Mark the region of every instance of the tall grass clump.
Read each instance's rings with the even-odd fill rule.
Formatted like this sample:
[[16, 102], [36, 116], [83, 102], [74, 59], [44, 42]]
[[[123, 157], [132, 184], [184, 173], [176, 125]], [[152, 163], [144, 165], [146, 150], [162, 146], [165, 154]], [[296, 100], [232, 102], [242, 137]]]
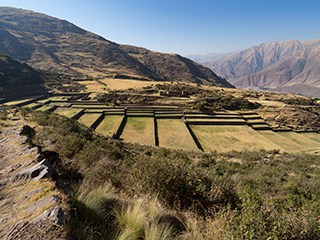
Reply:
[[170, 224], [170, 222], [161, 221], [161, 216], [165, 215], [161, 207], [158, 203], [156, 199], [137, 199], [124, 207], [120, 210], [116, 212], [116, 217], [117, 223], [119, 227], [118, 240], [133, 240], [137, 239], [154, 240], [168, 240], [173, 239], [173, 228]]
[[76, 210], [73, 215], [71, 221], [71, 228], [72, 236], [78, 239], [109, 239], [114, 236], [116, 230], [113, 224], [113, 220], [114, 210], [116, 203], [114, 199], [114, 194], [112, 186], [109, 184], [97, 187], [93, 187], [89, 185], [85, 184], [74, 191], [73, 197], [73, 206]]

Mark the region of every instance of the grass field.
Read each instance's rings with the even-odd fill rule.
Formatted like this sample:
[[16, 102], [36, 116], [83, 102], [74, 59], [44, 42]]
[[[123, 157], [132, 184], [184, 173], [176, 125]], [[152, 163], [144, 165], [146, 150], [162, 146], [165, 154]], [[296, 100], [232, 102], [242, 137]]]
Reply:
[[36, 107], [40, 105], [39, 103], [29, 103], [31, 104], [24, 105], [23, 108], [31, 108]]
[[36, 101], [39, 103], [45, 104], [49, 102], [50, 100], [47, 98], [44, 99]]
[[88, 127], [90, 127], [101, 115], [102, 114], [94, 113], [85, 113], [85, 114], [81, 116], [78, 120], [78, 121]]
[[164, 83], [165, 82], [151, 81], [147, 81], [124, 79], [106, 78], [106, 79], [99, 80], [108, 86], [107, 87], [111, 89], [112, 90], [125, 90], [131, 88], [135, 88], [133, 89], [146, 87], [152, 85]]
[[309, 138], [297, 133], [293, 132], [279, 132], [276, 134], [278, 134], [294, 142], [299, 145], [301, 150], [315, 149], [319, 149], [320, 151], [320, 143], [317, 142]]
[[91, 104], [93, 105], [87, 104], [88, 105], [80, 104], [73, 104], [72, 107], [80, 108], [93, 109], [97, 109], [106, 108], [109, 106], [106, 104], [93, 104], [95, 105]]
[[51, 105], [43, 105], [42, 107], [35, 109], [38, 111], [46, 111], [54, 107]]
[[272, 142], [280, 146], [285, 150], [291, 152], [291, 151], [295, 151], [301, 149], [301, 147], [298, 143], [287, 138], [278, 133], [274, 132], [270, 130], [261, 130], [263, 131], [259, 131], [259, 133]]
[[188, 151], [199, 151], [187, 128], [181, 119], [157, 119], [158, 126], [159, 146], [174, 149], [182, 149]]
[[264, 149], [269, 150], [276, 149], [283, 150], [281, 147], [273, 143], [249, 127], [247, 126], [209, 126], [193, 125], [192, 128], [199, 141], [206, 152], [214, 151], [225, 152], [233, 150], [255, 150]]
[[54, 113], [59, 114], [65, 116], [69, 118], [71, 118], [75, 115], [79, 113], [79, 112], [83, 110], [83, 109], [66, 108], [65, 108], [57, 108], [54, 112]]
[[150, 117], [128, 117], [128, 119], [122, 135], [121, 136], [122, 139], [126, 142], [131, 142], [140, 144], [153, 146], [155, 145], [154, 126], [154, 119]]
[[245, 120], [236, 118], [237, 119], [209, 119], [197, 118], [193, 118], [191, 119], [187, 118], [187, 121], [194, 122], [210, 122], [214, 124], [215, 123], [228, 124], [237, 123], [241, 123], [245, 124]]
[[68, 106], [71, 104], [67, 102], [52, 102], [48, 105], [55, 106]]
[[58, 101], [66, 101], [71, 97], [67, 96], [54, 96], [56, 97], [51, 97], [45, 100]]
[[96, 129], [97, 132], [107, 137], [112, 137], [112, 135], [116, 133], [119, 127], [124, 116], [122, 115], [106, 115], [104, 119]]
[[301, 135], [308, 138], [320, 143], [320, 134], [311, 132], [312, 133], [298, 133]]
[[107, 87], [96, 81], [92, 80], [93, 81], [79, 81], [78, 83], [86, 87], [87, 91], [90, 92], [104, 93], [107, 92]]
[[21, 99], [13, 101], [8, 102], [3, 104], [3, 105], [8, 106], [13, 106], [19, 104], [21, 104], [32, 100], [35, 98], [25, 98]]

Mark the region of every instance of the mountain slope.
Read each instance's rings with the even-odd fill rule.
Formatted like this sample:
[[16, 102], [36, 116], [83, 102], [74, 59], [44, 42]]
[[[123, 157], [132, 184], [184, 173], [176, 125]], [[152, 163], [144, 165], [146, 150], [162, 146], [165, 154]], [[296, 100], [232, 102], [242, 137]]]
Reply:
[[41, 69], [81, 75], [86, 74], [96, 77], [103, 76], [128, 75], [145, 79], [165, 81], [181, 81], [210, 84], [231, 87], [229, 83], [219, 77], [210, 70], [204, 67], [178, 55], [152, 52], [145, 49], [129, 46], [123, 46], [107, 40], [99, 36], [84, 30], [66, 21], [51, 17], [46, 15], [25, 10], [4, 7], [0, 9], [0, 52], [7, 54], [12, 57], [30, 64], [34, 67]]
[[36, 71], [27, 65], [14, 60], [6, 55], [0, 54], [0, 97], [11, 98], [37, 94], [44, 93], [45, 90], [42, 77], [40, 73]]
[[227, 56], [217, 61], [208, 62], [204, 64], [221, 76], [226, 78], [233, 84], [238, 87], [252, 89], [262, 89], [269, 90], [302, 94], [308, 96], [320, 96], [320, 46], [320, 40], [311, 40], [302, 42], [294, 40], [290, 40], [285, 42], [279, 42], [265, 43]]

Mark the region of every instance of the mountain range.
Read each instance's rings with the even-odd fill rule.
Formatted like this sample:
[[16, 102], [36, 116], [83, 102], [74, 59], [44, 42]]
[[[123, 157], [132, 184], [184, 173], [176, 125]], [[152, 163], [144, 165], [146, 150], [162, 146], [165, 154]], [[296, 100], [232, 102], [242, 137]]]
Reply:
[[198, 83], [227, 87], [234, 87], [225, 80], [216, 75], [213, 71], [191, 60], [176, 54], [167, 54], [151, 51], [143, 48], [118, 44], [80, 28], [69, 22], [32, 11], [5, 7], [0, 7], [0, 52], [25, 63], [30, 64], [33, 68], [54, 72], [93, 77], [97, 78], [102, 77], [116, 77], [134, 79], [165, 81], [178, 81]]
[[220, 57], [219, 59], [214, 58], [205, 62], [198, 61], [210, 68], [219, 75], [227, 79], [232, 84], [237, 87], [241, 88], [259, 90], [265, 90], [299, 94], [312, 97], [320, 97], [320, 40], [311, 40], [305, 41], [290, 40], [283, 42], [276, 42], [266, 43]]

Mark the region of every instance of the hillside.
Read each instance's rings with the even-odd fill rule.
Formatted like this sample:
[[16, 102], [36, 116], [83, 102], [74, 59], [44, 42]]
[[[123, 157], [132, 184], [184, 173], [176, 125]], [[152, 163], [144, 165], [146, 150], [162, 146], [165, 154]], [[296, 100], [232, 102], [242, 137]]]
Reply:
[[[224, 153], [213, 151], [206, 154], [170, 150], [120, 142], [97, 134], [72, 120], [49, 112], [8, 110], [0, 113], [0, 162], [1, 166], [0, 215], [2, 220], [0, 236], [5, 239], [153, 239], [201, 240], [216, 239], [231, 239], [240, 240], [245, 238], [262, 239], [320, 239], [319, 225], [320, 169], [318, 155], [283, 153], [276, 150], [270, 151], [235, 151]], [[24, 124], [25, 131], [19, 131]], [[24, 138], [18, 133], [29, 136]]]
[[0, 98], [5, 97], [11, 98], [38, 94], [43, 93], [45, 90], [43, 83], [43, 80], [41, 74], [26, 64], [23, 64], [5, 55], [0, 54]]
[[30, 11], [12, 8], [2, 7], [0, 10], [0, 52], [4, 53], [18, 60], [23, 61], [36, 68], [55, 72], [66, 73], [76, 75], [88, 75], [92, 77], [108, 77], [135, 78], [148, 80], [169, 81], [181, 81], [207, 84], [231, 87], [231, 85], [210, 70], [190, 60], [175, 54], [156, 53], [145, 49], [131, 46], [123, 46], [105, 39], [97, 35], [82, 29], [69, 22], [38, 13]]
[[210, 61], [204, 64], [209, 67], [219, 75], [226, 78], [231, 83], [237, 87], [250, 89], [278, 91], [301, 94], [307, 96], [316, 97], [320, 96], [320, 69], [319, 65], [320, 59], [320, 40], [299, 41], [293, 40], [282, 42], [278, 42], [266, 43], [235, 53], [226, 56], [218, 60]]

